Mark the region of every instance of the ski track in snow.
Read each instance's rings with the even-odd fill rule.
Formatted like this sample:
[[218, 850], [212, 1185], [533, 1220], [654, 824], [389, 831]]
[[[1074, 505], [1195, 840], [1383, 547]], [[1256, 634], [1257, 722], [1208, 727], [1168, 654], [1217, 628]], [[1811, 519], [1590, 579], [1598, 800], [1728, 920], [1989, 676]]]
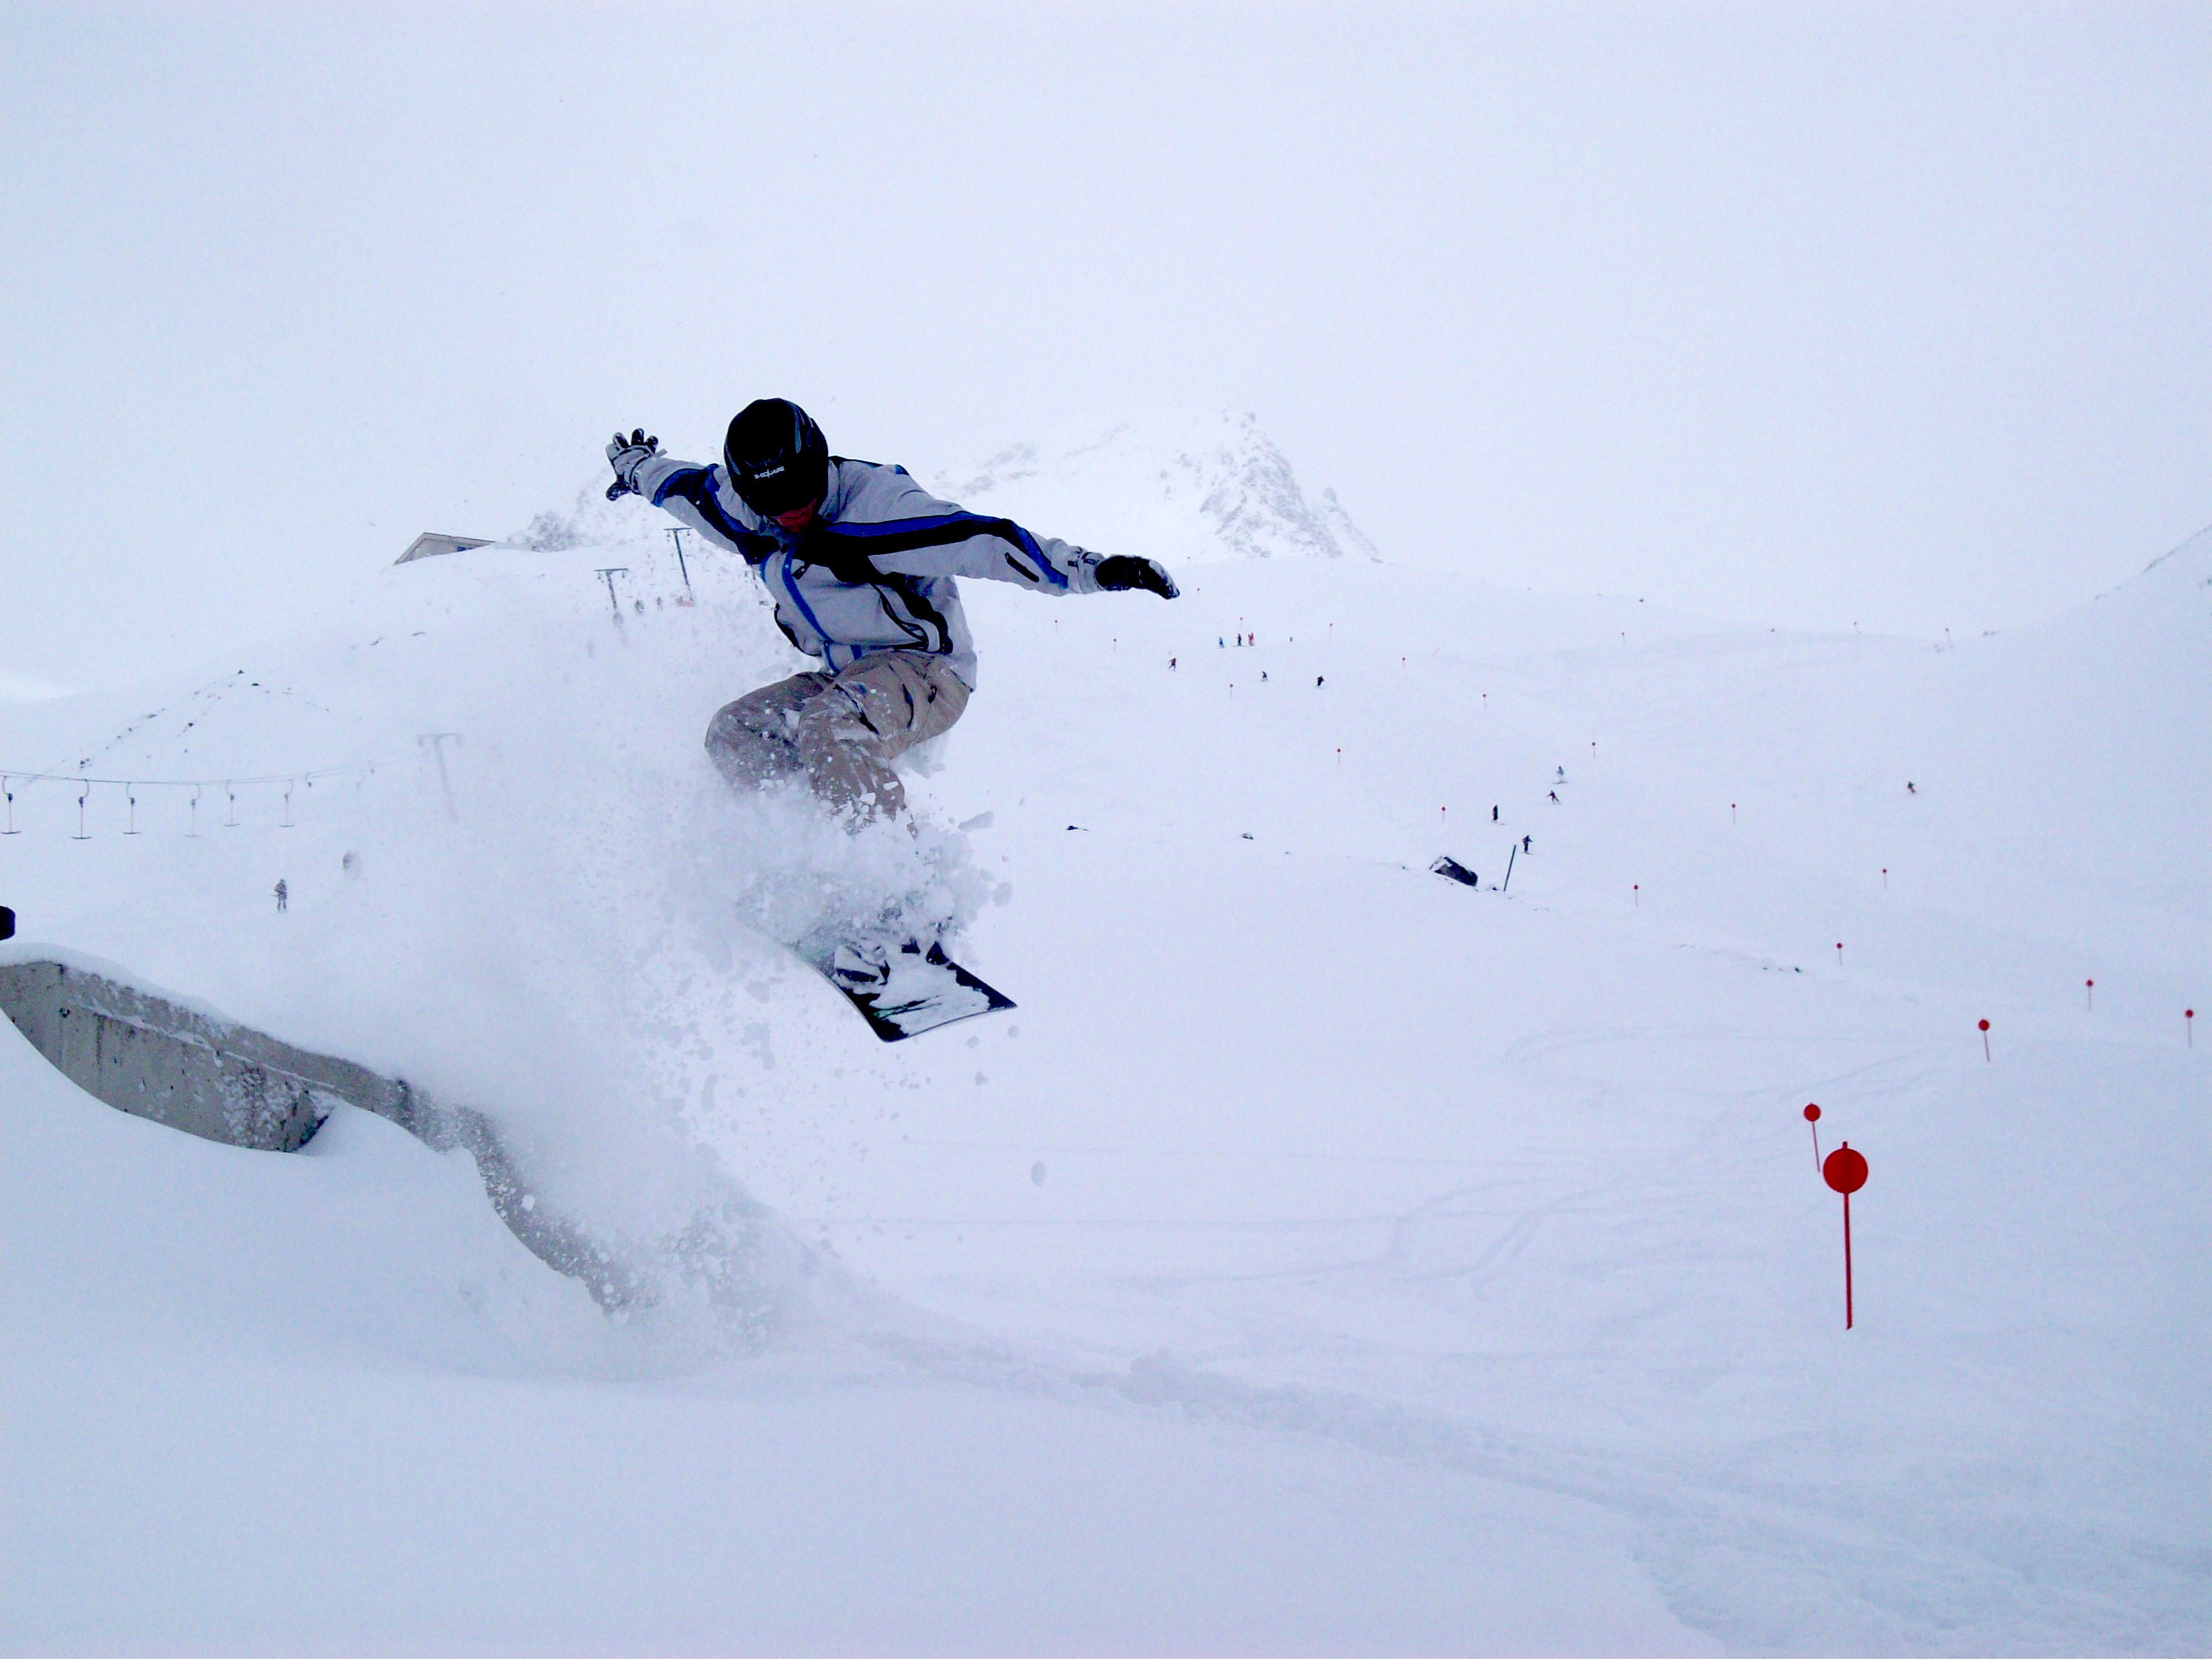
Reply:
[[[278, 1035], [402, 1073], [494, 1115], [548, 1201], [662, 1264], [671, 1316], [593, 1335], [526, 1258], [470, 1295], [512, 1334], [517, 1388], [598, 1389], [611, 1434], [670, 1387], [717, 1401], [904, 1400], [909, 1385], [1092, 1412], [1134, 1425], [1140, 1486], [1225, 1434], [1291, 1468], [1293, 1443], [1357, 1455], [1291, 1485], [1385, 1504], [1417, 1468], [1478, 1510], [1506, 1486], [1617, 1517], [1632, 1545], [1563, 1510], [1560, 1538], [1647, 1577], [1680, 1629], [1620, 1601], [1620, 1625], [1573, 1627], [1556, 1588], [1530, 1583], [1511, 1635], [1500, 1607], [1384, 1610], [1339, 1629], [1308, 1608], [1260, 1645], [1453, 1647], [1697, 1645], [1771, 1652], [2199, 1651], [2212, 1640], [2212, 1460], [2197, 1407], [2208, 1360], [2207, 1083], [2178, 1017], [2203, 991], [2212, 906], [2204, 538], [2127, 587], [2038, 629], [1951, 648], [1717, 629], [1630, 600], [1537, 601], [1354, 562], [1192, 567], [1176, 607], [1113, 599], [1054, 604], [969, 584], [983, 682], [937, 776], [915, 781], [921, 838], [820, 836], [790, 801], [725, 797], [697, 750], [715, 705], [792, 665], [740, 571], [695, 555], [699, 605], [610, 615], [594, 566], [628, 563], [638, 594], [676, 592], [665, 544], [471, 555], [387, 571], [317, 635], [230, 672], [284, 693], [243, 702], [222, 679], [0, 709], [0, 753], [180, 778], [364, 768], [278, 829], [274, 792], [253, 794], [235, 831], [143, 799], [135, 842], [97, 791], [93, 841], [72, 842], [77, 790], [21, 783], [0, 871], [28, 934], [89, 951]], [[1018, 1011], [881, 1049], [769, 932], [897, 900], [945, 917]], [[1808, 1099], [1874, 1167], [1854, 1216], [1859, 1328], [1842, 1333], [1837, 1206], [1809, 1166]], [[986, 1595], [961, 1624], [871, 1626], [848, 1645], [1036, 1646], [1038, 1629]], [[33, 1310], [70, 1354], [107, 1317], [60, 1239]], [[1090, 1646], [1232, 1644], [1194, 1610], [1182, 1625], [1093, 1626]], [[659, 1646], [809, 1646], [785, 1628], [712, 1623]], [[368, 1644], [465, 1639], [431, 1614], [349, 1627]], [[33, 1645], [76, 1631], [67, 1575], [43, 1588]], [[40, 1493], [62, 1478], [19, 1440], [9, 1457]], [[1480, 892], [1426, 874], [1440, 850], [1480, 872]], [[1071, 1443], [1031, 1417], [1044, 1481]], [[459, 732], [442, 780], [423, 734]]]

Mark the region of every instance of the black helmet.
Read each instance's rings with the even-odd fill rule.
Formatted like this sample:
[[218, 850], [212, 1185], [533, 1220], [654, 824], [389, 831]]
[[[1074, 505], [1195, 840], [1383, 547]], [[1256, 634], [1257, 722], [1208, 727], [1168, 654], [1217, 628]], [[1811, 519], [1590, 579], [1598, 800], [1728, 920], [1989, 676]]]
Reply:
[[823, 432], [804, 410], [786, 399], [755, 400], [732, 419], [726, 437], [725, 459], [732, 483], [745, 503], [762, 516], [771, 517], [819, 500], [827, 494], [828, 449]]

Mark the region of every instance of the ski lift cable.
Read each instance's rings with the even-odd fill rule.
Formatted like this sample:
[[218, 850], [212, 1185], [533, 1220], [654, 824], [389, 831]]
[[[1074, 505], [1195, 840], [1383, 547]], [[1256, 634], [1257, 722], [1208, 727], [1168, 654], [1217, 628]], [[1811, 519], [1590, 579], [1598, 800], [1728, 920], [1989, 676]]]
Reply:
[[0, 768], [0, 775], [13, 782], [58, 781], [64, 783], [137, 787], [184, 787], [204, 788], [219, 786], [258, 785], [307, 782], [336, 776], [372, 773], [378, 769], [376, 763], [348, 767], [328, 768], [289, 773], [205, 778], [94, 777], [76, 773], [58, 773]]

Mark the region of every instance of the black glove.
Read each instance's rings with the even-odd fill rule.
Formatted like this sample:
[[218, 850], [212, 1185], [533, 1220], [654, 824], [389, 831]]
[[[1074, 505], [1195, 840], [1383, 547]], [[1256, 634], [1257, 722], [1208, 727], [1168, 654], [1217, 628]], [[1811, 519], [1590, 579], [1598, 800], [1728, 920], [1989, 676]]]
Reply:
[[607, 447], [606, 455], [616, 476], [605, 494], [610, 501], [636, 489], [635, 476], [640, 467], [658, 452], [659, 439], [645, 434], [641, 427], [627, 438], [617, 430]]
[[1179, 590], [1166, 569], [1155, 560], [1116, 555], [1102, 559], [1094, 571], [1098, 588], [1106, 592], [1139, 589], [1155, 593], [1170, 600], [1179, 596]]

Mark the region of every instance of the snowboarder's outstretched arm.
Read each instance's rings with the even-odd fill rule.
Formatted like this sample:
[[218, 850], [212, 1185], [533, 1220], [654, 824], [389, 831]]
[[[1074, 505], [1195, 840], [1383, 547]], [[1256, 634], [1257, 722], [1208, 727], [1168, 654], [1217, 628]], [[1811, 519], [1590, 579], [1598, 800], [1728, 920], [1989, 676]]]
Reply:
[[[972, 577], [1011, 582], [1054, 595], [1142, 589], [1173, 599], [1180, 592], [1166, 568], [1151, 558], [1102, 555], [1057, 538], [1036, 535], [1009, 520], [974, 514], [933, 495], [899, 468], [845, 459], [833, 464], [821, 522], [806, 531], [801, 555], [866, 581], [878, 574]], [[618, 431], [606, 452], [616, 477], [609, 496], [635, 491], [690, 526], [708, 540], [757, 563], [783, 544], [738, 495], [720, 468], [678, 460], [659, 453], [657, 441], [638, 429], [626, 438]]]
[[921, 577], [961, 576], [1006, 581], [1055, 595], [1140, 588], [1172, 599], [1179, 592], [1166, 569], [1152, 560], [1097, 553], [1057, 538], [1036, 535], [1009, 520], [974, 514], [934, 496], [898, 469], [846, 462], [840, 471], [844, 495], [834, 520], [809, 533], [839, 552], [860, 556], [878, 572]]
[[777, 544], [726, 485], [719, 468], [677, 459], [660, 452], [658, 440], [637, 429], [627, 438], [617, 430], [606, 452], [616, 477], [607, 492], [610, 500], [635, 492], [653, 505], [661, 507], [713, 544], [756, 563], [776, 550]]

